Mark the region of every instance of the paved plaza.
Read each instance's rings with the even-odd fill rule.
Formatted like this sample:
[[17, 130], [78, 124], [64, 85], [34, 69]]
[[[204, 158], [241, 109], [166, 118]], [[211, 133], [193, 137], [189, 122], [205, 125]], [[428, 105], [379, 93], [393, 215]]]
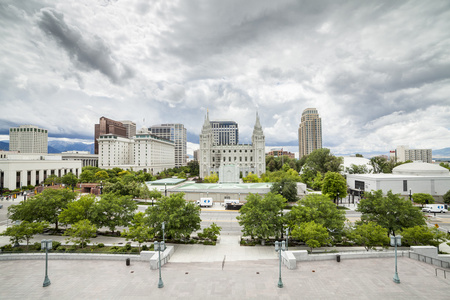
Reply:
[[49, 277], [52, 285], [42, 288], [44, 277], [44, 260], [20, 261], [1, 261], [0, 283], [1, 281], [0, 299], [147, 299], [156, 297], [167, 299], [449, 299], [450, 278], [444, 279], [442, 272], [435, 277], [435, 268], [430, 265], [406, 258], [399, 258], [398, 265], [401, 283], [397, 284], [392, 281], [393, 273], [393, 259], [376, 259], [342, 260], [339, 264], [335, 261], [301, 262], [296, 270], [288, 270], [282, 267], [282, 280], [285, 288], [278, 288], [278, 260], [274, 259], [269, 260], [265, 259], [248, 261], [228, 261], [222, 266], [221, 262], [190, 263], [170, 262], [162, 267], [163, 288], [158, 288], [158, 270], [150, 270], [148, 263], [132, 261], [130, 266], [126, 266], [125, 261], [97, 261], [49, 260]]

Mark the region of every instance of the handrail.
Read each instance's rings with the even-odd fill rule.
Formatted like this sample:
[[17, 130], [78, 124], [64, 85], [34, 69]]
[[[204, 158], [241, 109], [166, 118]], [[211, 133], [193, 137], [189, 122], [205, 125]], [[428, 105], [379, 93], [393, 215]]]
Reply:
[[[412, 254], [417, 256], [417, 260], [420, 261], [434, 265], [438, 265], [433, 262], [439, 262], [441, 268], [445, 268], [450, 269], [450, 262], [428, 256], [421, 254], [416, 253], [409, 251], [408, 253], [408, 257], [412, 259], [415, 259], [410, 255]], [[442, 265], [445, 264], [446, 264], [446, 266]], [[448, 271], [450, 271], [449, 269]], [[421, 259], [422, 258], [424, 259]]]
[[448, 270], [441, 268], [435, 268], [435, 274], [437, 277], [437, 271], [438, 269], [444, 271], [444, 277], [446, 280], [446, 271], [448, 271]]

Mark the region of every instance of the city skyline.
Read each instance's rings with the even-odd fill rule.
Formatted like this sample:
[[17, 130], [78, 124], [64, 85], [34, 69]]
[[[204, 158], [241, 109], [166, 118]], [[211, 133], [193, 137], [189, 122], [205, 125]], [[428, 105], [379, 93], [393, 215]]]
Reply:
[[93, 127], [101, 116], [117, 120], [132, 120], [138, 129], [160, 123], [181, 123], [186, 127], [188, 143], [196, 145], [207, 109], [211, 112], [210, 119], [229, 119], [238, 122], [240, 143], [250, 143], [255, 113], [259, 113], [268, 147], [280, 146], [294, 153], [298, 144], [298, 129], [303, 109], [316, 107], [322, 119], [322, 146], [338, 154], [378, 152], [387, 154], [398, 145], [408, 145], [412, 148], [431, 148], [435, 150], [450, 147], [450, 62], [447, 55], [450, 42], [450, 3], [443, 1], [424, 2], [420, 1], [335, 2], [331, 1], [260, 1], [254, 2], [184, 1], [180, 3], [138, 1], [127, 3], [109, 1], [97, 2], [34, 1], [30, 2], [4, 1], [0, 6], [1, 71], [0, 113], [0, 140], [8, 140], [8, 128], [29, 124], [48, 129], [50, 139], [74, 139], [93, 142], [94, 132]]

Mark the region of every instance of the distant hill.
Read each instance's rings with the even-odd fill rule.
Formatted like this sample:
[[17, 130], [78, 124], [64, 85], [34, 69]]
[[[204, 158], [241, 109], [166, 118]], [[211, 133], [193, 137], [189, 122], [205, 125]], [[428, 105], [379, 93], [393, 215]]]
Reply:
[[433, 159], [436, 158], [450, 158], [450, 148], [442, 148], [444, 149], [434, 150], [432, 152]]
[[[49, 141], [48, 144], [48, 153], [59, 153], [67, 151], [87, 151], [92, 154], [94, 153], [94, 143], [89, 144], [77, 142], [73, 142], [53, 141]], [[4, 142], [0, 141], [0, 150], [4, 150], [7, 151], [9, 150], [9, 142]]]

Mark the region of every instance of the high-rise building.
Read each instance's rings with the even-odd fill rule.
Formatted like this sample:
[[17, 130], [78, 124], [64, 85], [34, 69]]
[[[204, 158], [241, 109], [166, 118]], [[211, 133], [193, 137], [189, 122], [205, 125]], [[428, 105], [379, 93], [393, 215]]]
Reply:
[[175, 142], [175, 167], [185, 166], [187, 163], [186, 157], [187, 155], [187, 131], [183, 124], [160, 124], [149, 127], [150, 134]]
[[109, 134], [113, 134], [122, 137], [127, 137], [127, 129], [123, 124], [122, 122], [121, 122], [106, 118], [102, 116], [99, 121], [99, 124], [95, 124], [95, 144], [94, 142], [95, 147], [94, 148], [95, 154], [99, 154], [98, 141], [100, 135]]
[[409, 146], [405, 145], [400, 145], [402, 146], [397, 146], [397, 148], [395, 151], [395, 162], [416, 161], [420, 161], [428, 163], [432, 163], [432, 149], [409, 149]]
[[128, 120], [124, 120], [126, 121], [120, 121], [126, 129], [126, 137], [130, 139], [136, 135], [136, 123], [133, 122]]
[[174, 142], [153, 135], [145, 128], [138, 131], [134, 137], [130, 139], [111, 134], [107, 134], [99, 136], [99, 159], [98, 163], [100, 168], [111, 169], [117, 167], [124, 169], [132, 169], [136, 171], [142, 171], [148, 173], [157, 174], [167, 169], [175, 167], [174, 158]]
[[316, 108], [308, 108], [303, 111], [298, 131], [299, 145], [299, 158], [309, 154], [314, 150], [322, 148], [322, 132], [321, 119]]
[[238, 144], [239, 140], [238, 125], [235, 121], [210, 121], [212, 129], [214, 141], [214, 145], [234, 145]]
[[9, 148], [10, 151], [17, 151], [21, 153], [48, 153], [48, 132], [46, 129], [42, 129], [32, 125], [20, 125], [22, 126], [10, 128], [9, 135], [9, 141], [10, 139]]
[[219, 182], [224, 182], [239, 181], [239, 173], [245, 178], [250, 172], [259, 176], [265, 172], [265, 138], [259, 118], [257, 113], [253, 132], [251, 144], [235, 144], [219, 145], [215, 144], [213, 130], [209, 117], [209, 113], [207, 113], [200, 136], [200, 148], [198, 153], [199, 161], [200, 177], [204, 178], [212, 173], [217, 173], [219, 176]]

